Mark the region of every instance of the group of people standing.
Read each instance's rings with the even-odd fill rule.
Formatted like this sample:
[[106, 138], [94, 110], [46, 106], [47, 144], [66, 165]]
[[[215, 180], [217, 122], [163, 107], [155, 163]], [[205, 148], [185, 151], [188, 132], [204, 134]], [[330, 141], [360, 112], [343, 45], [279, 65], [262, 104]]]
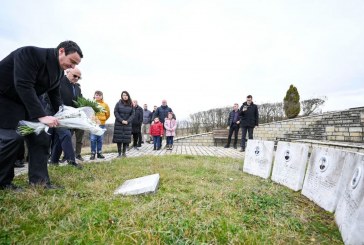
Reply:
[[[81, 151], [84, 131], [76, 129], [72, 130], [57, 127], [59, 123], [57, 118], [53, 116], [62, 105], [76, 107], [74, 101], [83, 96], [79, 82], [81, 78], [81, 71], [76, 67], [81, 61], [83, 54], [78, 44], [72, 41], [63, 41], [55, 48], [41, 48], [32, 46], [22, 47], [12, 52], [0, 62], [0, 189], [20, 190], [20, 188], [12, 183], [14, 176], [14, 167], [21, 154], [24, 158], [24, 140], [28, 149], [28, 175], [29, 185], [38, 186], [48, 189], [54, 189], [59, 188], [51, 184], [47, 164], [58, 164], [62, 152], [68, 164], [81, 169], [82, 167], [75, 159], [82, 160]], [[123, 90], [120, 101], [115, 105], [114, 111], [115, 119], [113, 142], [117, 143], [119, 157], [126, 156], [125, 152], [131, 141], [131, 135], [133, 135], [133, 146], [137, 148], [145, 141], [150, 142], [148, 133], [153, 137], [154, 149], [157, 150], [161, 148], [163, 134], [167, 136], [167, 149], [172, 149], [175, 132], [177, 124], [172, 109], [167, 106], [167, 102], [163, 100], [161, 106], [150, 112], [145, 104], [144, 109], [139, 107], [136, 100], [133, 103], [128, 92]], [[48, 132], [44, 132], [22, 136], [17, 133], [18, 123], [22, 120], [41, 122], [49, 127]], [[110, 116], [110, 110], [108, 104], [103, 101], [103, 91], [96, 90], [94, 94], [94, 100], [105, 110], [96, 114], [96, 118], [99, 122], [101, 128], [105, 128], [105, 123]], [[91, 148], [91, 160], [97, 158], [104, 158], [102, 151], [103, 137], [90, 134]], [[73, 149], [71, 137], [76, 134], [76, 150]]]
[[248, 139], [253, 139], [253, 129], [259, 125], [259, 116], [258, 109], [257, 105], [253, 103], [251, 95], [248, 95], [245, 102], [241, 106], [239, 110], [239, 103], [234, 103], [233, 110], [229, 113], [228, 122], [228, 127], [229, 131], [227, 144], [223, 147], [229, 148], [231, 143], [232, 136], [234, 133], [234, 141], [233, 145], [236, 150], [237, 148], [238, 134], [240, 127], [242, 130], [242, 137], [240, 147], [241, 147], [240, 151], [243, 152], [245, 151], [246, 143], [246, 137], [248, 132]]
[[171, 150], [173, 146], [173, 139], [177, 125], [175, 117], [171, 108], [167, 106], [167, 101], [163, 99], [161, 107], [154, 107], [154, 111], [152, 112], [148, 110], [147, 104], [146, 103], [142, 109], [138, 104], [138, 100], [132, 100], [129, 93], [126, 91], [121, 92], [121, 99], [116, 104], [114, 109], [115, 121], [114, 125], [113, 142], [117, 144], [118, 158], [126, 157], [126, 152], [129, 148], [129, 144], [131, 143], [131, 138], [133, 138], [133, 143], [132, 147], [137, 150], [145, 142], [150, 143], [150, 136], [153, 137], [154, 150], [160, 150], [161, 148], [163, 136], [166, 135], [167, 139], [167, 149]]

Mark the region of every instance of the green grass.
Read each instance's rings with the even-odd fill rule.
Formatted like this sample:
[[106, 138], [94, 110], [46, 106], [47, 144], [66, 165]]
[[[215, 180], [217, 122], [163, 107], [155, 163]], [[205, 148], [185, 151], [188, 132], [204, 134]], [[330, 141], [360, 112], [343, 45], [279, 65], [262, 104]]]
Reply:
[[[54, 184], [65, 186], [65, 190], [49, 191], [27, 188], [24, 193], [0, 192], [0, 244], [133, 244], [224, 244], [228, 243], [267, 244], [342, 244], [340, 234], [335, 224], [333, 214], [326, 212], [301, 195], [271, 181], [246, 174], [238, 170], [242, 162], [237, 159], [209, 157], [187, 156], [174, 156], [129, 158], [121, 160], [115, 160], [111, 163], [88, 163], [82, 171], [67, 166], [50, 168], [50, 174]], [[113, 195], [113, 191], [126, 180], [158, 172], [161, 178], [157, 194], [125, 197]], [[16, 184], [26, 186], [27, 175], [16, 177]]]

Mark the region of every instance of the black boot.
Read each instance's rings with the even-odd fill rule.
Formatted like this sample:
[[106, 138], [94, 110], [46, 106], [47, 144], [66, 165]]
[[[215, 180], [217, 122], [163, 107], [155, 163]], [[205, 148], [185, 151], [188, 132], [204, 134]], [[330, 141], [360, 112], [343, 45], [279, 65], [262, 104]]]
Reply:
[[95, 153], [91, 153], [90, 160], [95, 160]]
[[102, 155], [102, 153], [97, 153], [97, 158], [101, 159], [105, 159], [105, 156]]

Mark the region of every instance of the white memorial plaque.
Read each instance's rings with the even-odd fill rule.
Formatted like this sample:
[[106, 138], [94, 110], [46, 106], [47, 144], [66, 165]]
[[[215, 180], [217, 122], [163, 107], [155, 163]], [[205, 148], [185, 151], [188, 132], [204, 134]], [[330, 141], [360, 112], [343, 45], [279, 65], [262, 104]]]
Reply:
[[309, 147], [307, 145], [287, 142], [279, 142], [275, 156], [272, 174], [272, 180], [289, 188], [295, 191], [301, 190], [302, 188], [303, 182], [305, 175], [308, 158], [308, 151]]
[[245, 156], [243, 171], [253, 175], [259, 176], [266, 179], [270, 177], [271, 170], [273, 157], [274, 142], [272, 141], [248, 140]]
[[313, 149], [309, 162], [303, 186], [302, 193], [304, 195], [311, 200], [327, 211], [332, 212], [335, 210], [338, 200], [343, 191], [345, 179], [343, 175], [342, 175], [344, 163], [346, 155], [351, 155], [346, 152], [331, 148], [324, 148], [318, 147]]
[[125, 181], [120, 187], [115, 190], [114, 194], [131, 195], [145, 194], [150, 193], [154, 193], [156, 190], [158, 186], [160, 177], [159, 174], [152, 174], [154, 175], [150, 175], [138, 178]]
[[345, 189], [338, 203], [335, 213], [335, 219], [341, 233], [341, 235], [345, 244], [364, 244], [364, 155], [357, 154], [354, 158], [347, 158], [353, 161], [352, 167], [344, 168], [344, 171], [350, 172], [350, 177], [346, 184]]

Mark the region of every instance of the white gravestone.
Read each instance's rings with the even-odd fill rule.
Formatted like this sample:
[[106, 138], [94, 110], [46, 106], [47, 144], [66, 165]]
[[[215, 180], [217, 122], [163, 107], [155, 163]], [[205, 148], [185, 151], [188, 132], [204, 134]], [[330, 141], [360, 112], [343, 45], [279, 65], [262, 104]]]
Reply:
[[274, 142], [272, 141], [248, 140], [248, 143], [246, 149], [243, 171], [250, 174], [254, 175], [259, 176], [266, 179], [270, 177], [271, 170], [273, 157]]
[[308, 159], [308, 151], [309, 147], [307, 145], [287, 142], [279, 142], [276, 151], [272, 174], [272, 180], [276, 182], [286, 186], [291, 189], [295, 191], [301, 190], [302, 188], [304, 178]]
[[334, 212], [339, 198], [342, 194], [345, 180], [345, 176], [342, 175], [345, 158], [350, 153], [331, 148], [324, 148], [318, 147], [313, 149], [309, 162], [302, 190], [302, 194], [317, 204], [324, 209], [330, 212]]
[[156, 192], [157, 187], [158, 187], [160, 176], [159, 174], [155, 174], [151, 175], [145, 176], [139, 178], [131, 179], [124, 182], [120, 187], [115, 190], [114, 194], [130, 195], [134, 195], [152, 193]]
[[351, 168], [345, 168], [344, 171], [350, 172], [350, 177], [346, 184], [344, 192], [339, 201], [335, 213], [335, 219], [341, 233], [341, 235], [345, 244], [364, 244], [364, 155], [356, 154], [354, 158], [350, 158], [354, 164]]

